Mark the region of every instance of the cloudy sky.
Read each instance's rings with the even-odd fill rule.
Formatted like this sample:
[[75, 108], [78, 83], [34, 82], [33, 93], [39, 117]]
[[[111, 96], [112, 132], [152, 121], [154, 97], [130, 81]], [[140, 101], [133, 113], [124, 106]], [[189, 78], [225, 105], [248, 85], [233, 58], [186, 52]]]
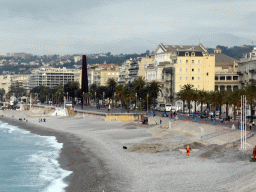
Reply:
[[[137, 38], [147, 41], [158, 43], [172, 43], [175, 36], [177, 42], [181, 39], [210, 34], [228, 34], [256, 41], [256, 0], [159, 0], [161, 1], [150, 0], [71, 0], [0, 0], [0, 55], [12, 52], [28, 52], [34, 54], [60, 54], [60, 55], [86, 52], [88, 53], [98, 51], [92, 47], [98, 47], [102, 44], [110, 43]], [[114, 51], [118, 54], [118, 48]], [[104, 50], [105, 53], [110, 50]]]

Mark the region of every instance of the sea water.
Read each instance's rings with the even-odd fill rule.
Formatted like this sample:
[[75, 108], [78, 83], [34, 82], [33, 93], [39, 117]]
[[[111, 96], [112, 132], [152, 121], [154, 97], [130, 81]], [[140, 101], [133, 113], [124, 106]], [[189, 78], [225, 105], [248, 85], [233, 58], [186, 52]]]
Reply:
[[0, 191], [3, 192], [55, 192], [64, 191], [64, 188], [68, 185], [62, 180], [73, 172], [68, 171], [61, 168], [57, 160], [60, 154], [62, 143], [58, 143], [54, 136], [41, 136], [19, 128], [17, 127], [0, 121]]

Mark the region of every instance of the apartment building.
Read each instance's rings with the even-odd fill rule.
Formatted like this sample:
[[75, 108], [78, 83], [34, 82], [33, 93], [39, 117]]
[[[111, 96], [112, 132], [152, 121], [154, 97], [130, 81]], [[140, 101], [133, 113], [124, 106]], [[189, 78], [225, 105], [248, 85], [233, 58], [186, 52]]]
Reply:
[[37, 86], [42, 85], [47, 87], [52, 88], [57, 85], [64, 85], [71, 81], [75, 81], [75, 75], [76, 73], [77, 81], [80, 85], [81, 83], [81, 78], [77, 76], [79, 76], [79, 72], [81, 75], [81, 70], [66, 69], [64, 66], [61, 70], [61, 68], [42, 68], [34, 70], [30, 76], [29, 81], [29, 88], [31, 89]]
[[[159, 44], [155, 52], [156, 65], [158, 69], [157, 75], [156, 79], [162, 83], [162, 94], [159, 98], [160, 101], [168, 100], [175, 97], [175, 94], [179, 92], [184, 85], [188, 84], [192, 84], [196, 89], [201, 90], [210, 91], [214, 90], [215, 84], [214, 78], [215, 76], [215, 54], [209, 54], [202, 44], [196, 45], [167, 45]], [[166, 68], [169, 68], [169, 70], [162, 71]], [[166, 78], [169, 74], [169, 79]]]
[[215, 60], [215, 91], [220, 90], [218, 91], [225, 90], [231, 90], [238, 89], [239, 85], [239, 81], [238, 77], [239, 77], [237, 73], [238, 69], [238, 62], [237, 60], [222, 53], [222, 51], [220, 48], [216, 48], [215, 50], [214, 48]]
[[15, 87], [16, 88], [23, 88], [25, 92], [20, 94], [22, 95], [20, 96], [25, 95], [29, 94], [30, 89], [29, 88], [29, 75], [25, 74], [21, 74], [23, 75], [13, 75], [11, 81], [11, 85]]
[[0, 75], [0, 89], [2, 89], [2, 87], [5, 91], [5, 93], [8, 93], [9, 89], [9, 88], [11, 85], [12, 75]]
[[120, 67], [116, 64], [95, 64], [93, 65], [89, 65], [88, 68], [88, 82], [89, 86], [94, 83], [100, 86], [106, 86], [107, 84], [108, 79], [112, 78], [116, 80], [117, 83], [119, 81], [120, 71]]
[[238, 63], [239, 66], [238, 67], [237, 73], [239, 77], [239, 88], [243, 88], [242, 87], [247, 85], [252, 82], [255, 82], [256, 80], [256, 47], [254, 47], [253, 51], [250, 53], [246, 54], [246, 57], [240, 60]]

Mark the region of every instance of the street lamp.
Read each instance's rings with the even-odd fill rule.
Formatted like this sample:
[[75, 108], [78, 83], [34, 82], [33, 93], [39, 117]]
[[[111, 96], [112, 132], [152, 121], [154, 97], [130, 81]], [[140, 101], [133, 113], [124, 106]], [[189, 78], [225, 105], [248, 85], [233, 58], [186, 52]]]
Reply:
[[136, 100], [135, 103], [135, 111], [137, 108], [137, 93], [135, 93]]
[[116, 98], [116, 92], [114, 92], [114, 106], [115, 108]]
[[147, 113], [148, 111], [148, 92], [147, 94]]
[[68, 91], [67, 93], [67, 101], [68, 99]]
[[[105, 94], [105, 92], [103, 92], [103, 99], [102, 103], [103, 103]], [[105, 103], [106, 102], [104, 102], [103, 107]]]

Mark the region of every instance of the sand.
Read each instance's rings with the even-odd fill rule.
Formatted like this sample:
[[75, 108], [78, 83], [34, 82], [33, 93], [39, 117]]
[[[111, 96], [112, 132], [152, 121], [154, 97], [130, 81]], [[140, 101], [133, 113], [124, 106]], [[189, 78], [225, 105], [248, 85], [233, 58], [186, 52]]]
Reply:
[[[4, 120], [41, 135], [55, 135], [58, 141], [64, 143], [60, 159], [61, 166], [65, 169], [74, 171], [66, 180], [69, 185], [66, 191], [150, 191], [255, 191], [255, 164], [249, 162], [251, 151], [242, 151], [237, 148], [228, 148], [224, 145], [215, 144], [222, 135], [214, 137], [215, 141], [210, 142], [210, 136], [205, 140], [201, 140], [202, 135], [211, 134], [224, 128], [216, 127], [212, 128], [207, 125], [200, 124], [200, 126], [184, 122], [173, 122], [172, 129], [167, 129], [169, 120], [161, 118], [163, 121], [163, 125], [157, 125], [143, 126], [138, 123], [124, 122], [106, 122], [102, 119], [94, 118], [72, 117], [46, 117], [46, 123], [38, 122], [38, 117], [26, 117], [29, 121], [18, 122], [19, 114], [18, 112], [13, 112], [14, 117], [10, 117], [12, 122], [4, 116]], [[198, 151], [191, 153], [189, 157], [181, 153], [178, 149], [183, 149], [187, 144], [191, 144], [192, 149], [197, 147]], [[184, 130], [184, 126], [187, 129], [189, 125], [190, 130]], [[222, 142], [226, 143], [230, 142], [223, 139]], [[205, 129], [202, 134], [200, 127]], [[149, 120], [154, 123], [154, 118]], [[123, 149], [124, 145], [128, 149]]]

